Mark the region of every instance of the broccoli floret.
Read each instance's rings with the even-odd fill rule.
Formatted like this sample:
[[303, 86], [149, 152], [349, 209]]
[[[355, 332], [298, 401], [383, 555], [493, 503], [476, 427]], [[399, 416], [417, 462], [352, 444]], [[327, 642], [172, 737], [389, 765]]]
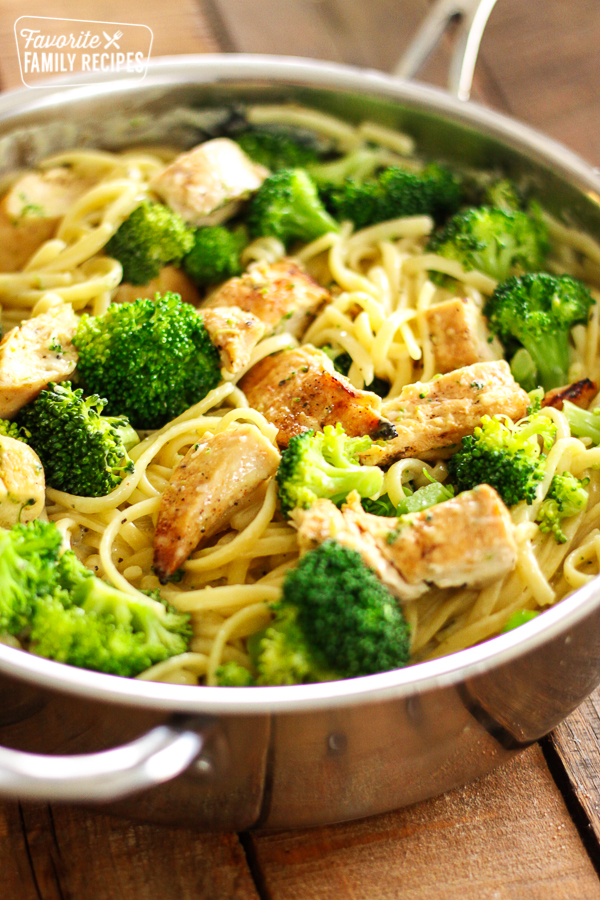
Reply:
[[525, 207], [523, 195], [513, 182], [509, 179], [501, 179], [491, 184], [486, 190], [484, 202], [488, 206], [510, 211], [522, 210]]
[[376, 179], [363, 182], [350, 178], [340, 185], [324, 186], [321, 193], [327, 208], [338, 221], [352, 221], [357, 230], [393, 218], [423, 214], [430, 215], [439, 223], [459, 208], [461, 200], [461, 186], [457, 178], [448, 170], [436, 164], [431, 164], [420, 173], [412, 173], [396, 167], [387, 167]]
[[561, 527], [562, 520], [576, 515], [586, 509], [589, 495], [586, 489], [590, 479], [578, 479], [568, 472], [561, 475], [554, 475], [545, 498], [540, 507], [536, 520], [539, 524], [540, 530], [544, 533], [552, 532], [557, 542], [562, 543], [566, 542], [566, 537]]
[[27, 443], [27, 436], [21, 427], [16, 422], [12, 422], [8, 420], [0, 419], [0, 436], [6, 436]]
[[530, 610], [518, 610], [512, 614], [504, 626], [501, 632], [506, 633], [531, 621], [539, 615], [539, 612]]
[[231, 231], [222, 226], [210, 226], [196, 229], [194, 233], [194, 242], [190, 251], [184, 258], [182, 264], [183, 269], [196, 285], [203, 286], [215, 284], [240, 274], [242, 270], [241, 253], [247, 242], [246, 230], [241, 228]]
[[516, 426], [501, 416], [484, 416], [473, 434], [462, 438], [462, 447], [449, 461], [448, 466], [451, 479], [459, 491], [469, 490], [481, 484], [487, 484], [495, 488], [508, 507], [523, 501], [530, 505], [535, 498], [537, 486], [544, 476], [545, 455], [556, 437], [556, 427], [549, 417], [538, 414], [529, 417]]
[[570, 331], [574, 325], [587, 322], [590, 308], [594, 301], [588, 288], [579, 280], [567, 275], [557, 276], [544, 273], [534, 273], [508, 279], [498, 286], [483, 308], [491, 331], [498, 336], [509, 354], [522, 345], [529, 353], [537, 369], [539, 382], [546, 391], [568, 383]]
[[248, 226], [252, 237], [271, 236], [278, 238], [286, 245], [294, 241], [309, 242], [326, 233], [338, 230], [338, 225], [329, 215], [319, 199], [315, 186], [307, 173], [301, 169], [284, 169], [267, 177], [250, 202], [248, 210]]
[[275, 621], [266, 630], [260, 642], [257, 663], [258, 683], [278, 685], [350, 678], [389, 670], [405, 666], [409, 659], [409, 629], [395, 598], [364, 563], [359, 553], [330, 540], [305, 554], [296, 568], [287, 573], [281, 599], [275, 607]]
[[319, 498], [327, 498], [337, 503], [345, 499], [351, 491], [356, 490], [362, 497], [372, 497], [380, 492], [383, 484], [383, 472], [378, 466], [363, 466], [358, 463], [358, 456], [373, 444], [369, 437], [348, 437], [339, 423], [335, 426], [328, 425], [321, 434], [309, 431], [293, 436], [283, 453], [276, 477], [282, 511], [288, 513], [295, 508], [308, 508]]
[[148, 201], [143, 201], [122, 224], [103, 249], [106, 255], [118, 260], [123, 268], [123, 281], [136, 285], [146, 284], [158, 275], [161, 269], [169, 263], [180, 261], [185, 254], [189, 252], [193, 244], [193, 234], [178, 214], [161, 204]]
[[600, 444], [600, 407], [593, 410], [586, 410], [581, 408], [569, 401], [564, 401], [562, 410], [568, 421], [572, 435], [579, 438], [589, 438], [594, 445]]
[[110, 493], [134, 467], [126, 452], [139, 442], [138, 436], [125, 417], [108, 417], [101, 414], [107, 402], [96, 395], [84, 397], [82, 389], [74, 390], [69, 382], [59, 384], [50, 383], [33, 402], [26, 405], [19, 413], [18, 422], [27, 435], [27, 443], [36, 451], [43, 465], [47, 484], [57, 489], [81, 496], [96, 497]]
[[19, 636], [28, 629], [34, 605], [38, 599], [50, 595], [56, 586], [56, 570], [62, 542], [62, 536], [56, 525], [38, 520], [25, 524], [17, 524], [10, 530], [0, 529], [0, 632]]
[[0, 530], [0, 630], [15, 635], [38, 655], [77, 666], [132, 677], [153, 664], [187, 650], [191, 633], [188, 615], [178, 613], [156, 599], [134, 596], [116, 589], [98, 578], [80, 562], [71, 550], [60, 555], [62, 536], [55, 524], [36, 521], [23, 525], [16, 525], [9, 531]]
[[221, 380], [219, 354], [211, 342], [200, 314], [176, 294], [168, 292], [154, 300], [139, 299], [127, 304], [112, 304], [103, 316], [95, 317], [83, 316], [73, 340], [79, 353], [78, 372], [87, 389], [108, 398], [107, 412], [126, 414], [134, 427], [144, 429], [158, 428], [204, 398]]
[[282, 169], [297, 168], [305, 168], [309, 165], [318, 161], [320, 155], [314, 142], [307, 137], [293, 136], [285, 131], [279, 130], [257, 129], [245, 131], [234, 139], [252, 160], [264, 166], [274, 172]]
[[113, 587], [93, 575], [68, 551], [61, 559], [69, 557], [66, 574], [58, 566], [58, 581], [61, 589], [48, 598], [43, 598], [35, 605], [30, 634], [30, 649], [35, 654], [76, 666], [123, 676], [135, 676], [152, 665], [185, 651], [188, 647], [190, 635], [189, 617], [168, 608], [161, 602], [149, 597], [135, 597]]
[[252, 674], [249, 669], [235, 662], [231, 661], [222, 665], [217, 669], [216, 674], [217, 682], [219, 686], [237, 687], [244, 687], [254, 685], [254, 679]]
[[503, 281], [512, 274], [539, 270], [549, 249], [546, 230], [542, 222], [518, 210], [508, 210], [484, 206], [477, 208], [471, 208], [454, 215], [440, 232], [432, 236], [428, 246], [430, 251], [449, 259], [458, 261], [466, 271], [475, 269], [499, 281]]

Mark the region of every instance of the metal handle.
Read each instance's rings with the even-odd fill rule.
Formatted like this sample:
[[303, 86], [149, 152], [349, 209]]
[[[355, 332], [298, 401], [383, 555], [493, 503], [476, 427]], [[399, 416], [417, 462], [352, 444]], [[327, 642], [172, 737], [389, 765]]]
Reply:
[[187, 720], [157, 727], [135, 741], [117, 748], [93, 754], [66, 756], [47, 756], [0, 748], [0, 795], [34, 800], [80, 802], [112, 801], [171, 780], [186, 770], [200, 755], [206, 745], [207, 720], [201, 720], [197, 731], [190, 728], [191, 722]]
[[394, 72], [398, 77], [409, 79], [414, 78], [438, 44], [451, 22], [458, 19], [460, 23], [449, 71], [448, 84], [449, 91], [459, 99], [466, 101], [470, 96], [475, 66], [484, 29], [497, 0], [438, 0], [426, 17]]

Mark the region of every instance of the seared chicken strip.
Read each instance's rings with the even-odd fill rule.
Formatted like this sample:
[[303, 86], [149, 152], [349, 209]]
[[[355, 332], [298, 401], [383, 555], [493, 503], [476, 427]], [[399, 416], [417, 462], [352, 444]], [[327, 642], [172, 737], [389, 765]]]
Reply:
[[381, 411], [394, 425], [398, 436], [383, 446], [372, 446], [360, 459], [365, 464], [387, 465], [397, 459], [410, 456], [425, 459], [451, 454], [464, 436], [472, 433], [484, 415], [505, 415], [516, 421], [524, 416], [530, 403], [529, 396], [514, 380], [507, 362], [502, 360], [475, 364], [438, 377], [427, 383], [416, 383], [404, 386], [399, 396], [384, 403]]
[[433, 348], [437, 372], [444, 373], [479, 362], [503, 359], [502, 346], [496, 338], [491, 339], [483, 316], [473, 301], [461, 298], [456, 298], [439, 304], [428, 309], [425, 314], [429, 335]]
[[67, 168], [58, 167], [44, 172], [30, 172], [18, 179], [0, 203], [0, 272], [11, 272], [19, 270], [45, 241], [53, 237], [60, 220], [72, 206], [93, 184], [93, 180], [79, 177]]
[[33, 399], [50, 382], [59, 382], [68, 378], [75, 368], [78, 356], [71, 340], [78, 326], [78, 319], [70, 305], [51, 308], [48, 312], [25, 321], [22, 325], [8, 331], [0, 343], [0, 418], [12, 418], [20, 408]]
[[150, 187], [169, 207], [182, 216], [185, 221], [194, 226], [217, 225], [229, 218], [238, 210], [241, 201], [258, 189], [269, 172], [262, 166], [253, 162], [241, 149], [238, 144], [227, 138], [217, 138], [206, 142], [179, 156], [164, 170], [152, 179]]
[[0, 436], [0, 528], [10, 528], [18, 522], [28, 522], [38, 517], [45, 506], [45, 480], [43, 467], [39, 458], [32, 448], [23, 442], [7, 436]]
[[320, 500], [307, 511], [296, 510], [292, 517], [299, 527], [298, 537], [301, 550], [305, 551], [331, 538], [360, 552], [365, 563], [374, 569], [384, 583], [402, 600], [411, 600], [426, 592], [431, 585], [446, 588], [464, 585], [480, 587], [502, 577], [516, 566], [517, 550], [510, 513], [495, 490], [485, 484], [417, 514], [398, 519], [371, 515], [363, 511], [357, 493], [351, 495], [341, 512], [328, 500]]
[[139, 298], [155, 299], [156, 292], [162, 294], [168, 292], [178, 293], [183, 301], [195, 306], [199, 305], [201, 299], [198, 291], [194, 284], [183, 271], [175, 266], [165, 266], [160, 272], [158, 276], [145, 285], [137, 286], [124, 282], [117, 287], [113, 297], [113, 302], [122, 303], [131, 302]]
[[381, 399], [373, 393], [356, 389], [346, 378], [335, 371], [333, 364], [326, 354], [310, 345], [298, 349], [286, 351], [259, 361], [240, 382], [239, 386], [245, 394], [250, 406], [262, 413], [266, 419], [278, 428], [277, 442], [282, 447], [286, 447], [293, 436], [309, 430], [322, 431], [325, 426], [340, 423], [349, 436], [369, 435], [374, 438], [394, 436], [394, 429], [381, 415]]
[[270, 332], [279, 328], [297, 337], [301, 337], [319, 307], [331, 300], [330, 293], [306, 273], [298, 261], [285, 257], [273, 263], [262, 261], [251, 264], [243, 276], [230, 279], [217, 289], [204, 304], [204, 308], [215, 307], [236, 306], [254, 315], [262, 321]]
[[173, 474], [161, 500], [154, 540], [154, 569], [163, 583], [183, 564], [193, 550], [211, 536], [224, 528], [234, 514], [252, 503], [257, 491], [265, 481], [275, 474], [279, 464], [280, 456], [274, 447], [253, 424], [241, 424], [214, 435], [205, 436], [189, 450]]
[[222, 365], [227, 372], [234, 374], [248, 365], [252, 351], [265, 332], [265, 326], [257, 317], [234, 306], [230, 307], [206, 309], [202, 311], [202, 317], [211, 341], [220, 352]]
[[542, 402], [542, 407], [546, 407], [550, 406], [562, 410], [564, 401], [567, 400], [583, 409], [587, 409], [592, 400], [596, 395], [598, 390], [597, 385], [591, 380], [586, 378], [574, 383], [548, 391], [545, 395]]

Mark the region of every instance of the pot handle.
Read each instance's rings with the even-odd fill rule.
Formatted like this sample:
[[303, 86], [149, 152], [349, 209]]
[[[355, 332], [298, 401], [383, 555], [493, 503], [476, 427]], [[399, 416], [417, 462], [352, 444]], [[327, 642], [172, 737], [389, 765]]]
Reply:
[[[210, 724], [209, 719], [191, 718], [173, 718], [171, 723], [156, 727], [138, 739], [120, 747], [92, 754], [64, 756], [39, 755], [0, 747], [0, 795], [32, 800], [79, 802], [109, 802], [169, 781], [182, 773], [197, 760], [204, 749]], [[211, 771], [210, 762], [202, 760], [201, 771]]]
[[417, 33], [395, 69], [394, 75], [406, 79], [414, 78], [438, 44], [451, 22], [459, 20], [460, 24], [450, 65], [448, 80], [449, 91], [460, 100], [467, 101], [470, 96], [475, 66], [483, 33], [496, 0], [437, 0], [421, 25]]

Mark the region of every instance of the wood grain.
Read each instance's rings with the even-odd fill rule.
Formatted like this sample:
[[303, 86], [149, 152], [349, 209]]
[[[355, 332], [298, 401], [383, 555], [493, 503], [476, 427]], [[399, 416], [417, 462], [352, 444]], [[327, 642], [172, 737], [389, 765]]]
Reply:
[[0, 896], [6, 900], [201, 900], [259, 900], [238, 838], [234, 835], [200, 835], [190, 830], [159, 827], [133, 823], [68, 807], [6, 804], [0, 807]]
[[552, 736], [552, 742], [559, 755], [574, 790], [575, 794], [585, 813], [598, 842], [600, 844], [600, 689], [589, 698], [564, 722], [556, 730]]
[[[188, 830], [139, 825], [67, 807], [0, 805], [0, 899], [12, 900], [259, 900], [432, 900], [600, 900], [600, 883], [541, 752], [536, 746], [502, 770], [476, 784], [416, 806], [365, 821], [304, 832], [247, 837], [259, 889], [255, 888], [238, 838], [231, 835], [200, 835]], [[153, 55], [224, 50], [292, 54], [391, 70], [428, 7], [428, 0], [231, 0], [182, 0], [168, 5], [162, 0], [27, 0], [0, 0], [0, 76], [2, 88], [21, 85], [12, 25], [20, 14], [140, 22], [154, 29]], [[600, 163], [600, 54], [600, 8], [596, 0], [500, 0], [491, 18], [478, 64], [474, 97], [543, 129], [594, 161]], [[557, 730], [554, 743], [579, 800], [600, 842], [600, 694], [596, 694]], [[449, 49], [448, 41], [421, 74], [425, 80], [444, 85]]]
[[430, 900], [434, 897], [455, 900], [595, 900], [600, 896], [600, 884], [539, 748], [535, 746], [505, 768], [468, 787], [407, 809], [356, 823], [317, 830], [252, 837], [253, 847], [269, 900], [340, 900], [397, 900]]

